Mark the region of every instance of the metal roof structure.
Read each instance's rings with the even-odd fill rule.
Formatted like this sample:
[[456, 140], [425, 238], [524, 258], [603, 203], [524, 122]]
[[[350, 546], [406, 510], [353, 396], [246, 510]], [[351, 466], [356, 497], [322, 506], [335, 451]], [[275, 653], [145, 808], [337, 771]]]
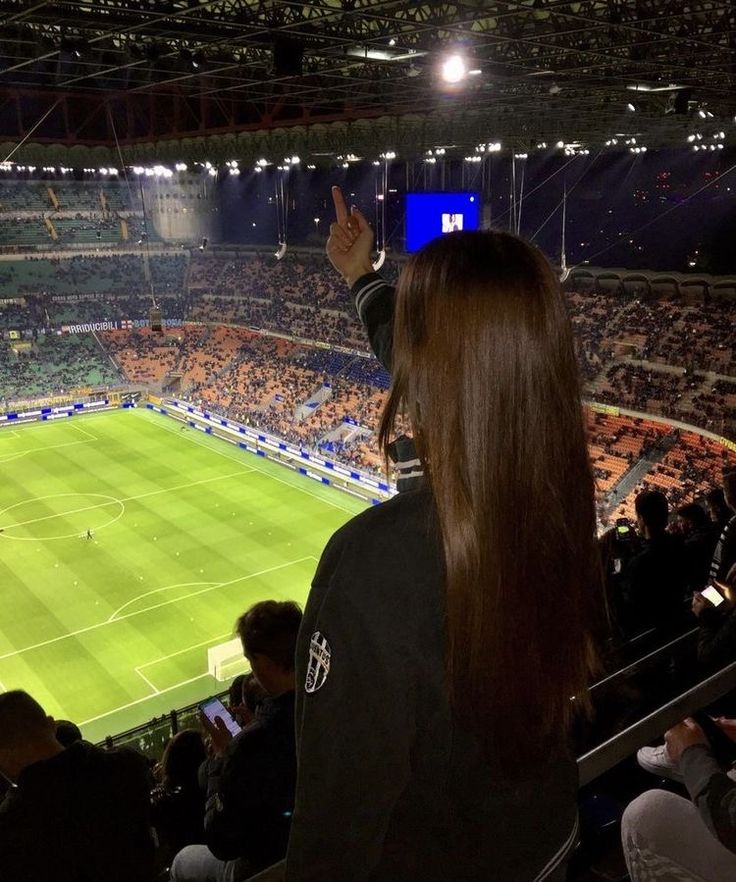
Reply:
[[[0, 150], [27, 137], [26, 155], [63, 160], [73, 148], [79, 158], [108, 155], [117, 138], [127, 158], [252, 158], [268, 149], [314, 153], [351, 150], [366, 155], [390, 148], [412, 157], [439, 146], [463, 153], [491, 139], [520, 150], [543, 140], [598, 144], [613, 137], [636, 136], [640, 143], [684, 145], [686, 134], [698, 128], [733, 128], [736, 109], [736, 4], [730, 0], [461, 0], [411, 3], [404, 0], [319, 0], [307, 4], [277, 0], [54, 0], [0, 0], [0, 141]], [[464, 56], [470, 73], [459, 85], [448, 86], [439, 75], [442, 58], [453, 51]]]

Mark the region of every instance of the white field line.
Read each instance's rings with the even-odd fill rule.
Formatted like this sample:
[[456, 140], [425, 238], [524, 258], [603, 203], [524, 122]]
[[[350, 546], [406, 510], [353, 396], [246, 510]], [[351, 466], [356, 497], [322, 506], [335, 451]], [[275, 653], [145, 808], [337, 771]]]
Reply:
[[138, 667], [136, 667], [135, 671], [144, 681], [152, 690], [155, 695], [161, 694], [159, 689], [146, 677]]
[[[256, 471], [295, 490], [304, 493], [346, 513], [354, 516], [356, 512], [346, 508], [309, 490], [307, 487], [301, 487], [297, 485], [271, 474], [254, 463], [251, 467], [251, 470]], [[190, 443], [195, 443], [204, 448], [219, 455], [237, 462], [244, 461], [239, 458], [210, 446], [206, 444], [201, 443], [194, 433], [190, 432], [186, 436]], [[171, 429], [164, 425], [160, 425], [162, 429], [180, 435], [181, 433]], [[255, 456], [253, 453], [247, 452], [249, 457]], [[219, 442], [224, 440], [213, 435]]]
[[136, 670], [138, 670], [157, 664], [161, 662], [185, 653], [193, 649], [213, 645], [227, 637], [232, 637], [232, 633], [228, 631], [228, 633], [214, 637], [210, 639], [191, 646], [186, 647], [177, 651], [145, 663], [137, 667]]
[[[224, 475], [167, 488], [160, 489], [128, 497], [118, 498], [111, 497], [109, 501], [54, 514], [47, 515], [21, 522], [5, 525], [4, 529], [9, 529], [26, 526], [47, 520], [71, 515], [126, 502], [135, 501], [153, 496], [185, 489], [220, 480], [231, 479], [243, 474], [247, 474], [254, 469], [245, 469], [240, 472]], [[25, 502], [31, 502], [54, 497], [41, 497], [39, 498], [32, 498], [13, 505], [0, 512], [0, 516], [6, 511]], [[67, 495], [97, 495], [81, 493]]]
[[48, 450], [53, 450], [90, 443], [90, 439], [83, 439], [83, 440], [67, 442], [59, 444], [42, 447], [35, 447], [13, 454], [8, 454], [6, 459], [0, 459], [0, 464], [25, 456], [31, 453], [40, 452]]
[[[57, 449], [89, 443], [91, 441], [95, 442], [100, 439], [96, 436], [74, 423], [63, 423], [68, 426], [83, 434], [83, 440], [67, 442], [41, 447], [35, 447], [12, 454], [6, 454], [4, 458], [0, 458], [0, 464], [4, 464], [31, 453]], [[17, 430], [11, 430], [17, 438], [21, 437]]]
[[16, 438], [20, 437], [18, 431], [14, 429], [0, 429], [0, 437], [3, 437], [7, 436]]
[[0, 681], [0, 694], [4, 692], [8, 691], [4, 685], [2, 681]]
[[90, 432], [86, 429], [82, 428], [82, 426], [75, 422], [68, 423], [68, 425], [84, 435], [87, 440], [98, 442], [99, 438]]
[[102, 627], [132, 618], [159, 608], [191, 598], [221, 588], [225, 587], [301, 563], [307, 560], [316, 560], [312, 554], [304, 557], [221, 583], [216, 583], [210, 587], [176, 598], [153, 605], [140, 610], [131, 612], [111, 621], [104, 621], [43, 641], [0, 655], [0, 661], [9, 658], [18, 656], [26, 652], [59, 642], [66, 639], [90, 632]]
[[199, 582], [179, 583], [150, 590], [139, 595], [127, 601], [107, 618], [107, 623], [111, 622], [116, 619], [125, 608], [148, 596], [177, 588], [201, 586], [212, 586], [220, 583], [209, 581], [197, 581]]
[[[118, 712], [148, 701], [155, 696], [148, 695], [132, 701], [119, 707], [86, 720], [77, 725], [84, 726], [105, 718]], [[158, 691], [156, 695], [161, 695], [172, 691], [181, 687], [192, 683], [209, 676], [207, 672], [174, 685]]]

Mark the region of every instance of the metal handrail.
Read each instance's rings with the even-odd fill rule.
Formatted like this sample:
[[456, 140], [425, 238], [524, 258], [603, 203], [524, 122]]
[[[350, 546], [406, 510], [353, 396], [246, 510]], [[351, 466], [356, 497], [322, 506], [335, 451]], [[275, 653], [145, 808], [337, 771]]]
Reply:
[[[691, 638], [700, 630], [696, 627], [680, 635], [669, 642], [653, 650], [647, 654], [635, 660], [628, 665], [615, 671], [592, 684], [588, 690], [590, 692], [613, 680], [637, 669], [643, 664], [658, 655], [673, 647], [677, 644]], [[646, 635], [652, 632], [645, 632]]]
[[596, 779], [632, 754], [639, 748], [661, 736], [663, 732], [695, 711], [707, 706], [736, 688], [736, 661], [712, 675], [578, 758], [579, 782], [581, 787]]
[[[736, 688], [736, 661], [665, 704], [639, 721], [578, 758], [579, 786], [584, 787], [634, 753], [634, 751], [661, 736], [663, 732], [683, 719], [691, 713], [704, 707], [721, 698]], [[286, 864], [284, 860], [249, 878], [246, 882], [283, 882]]]

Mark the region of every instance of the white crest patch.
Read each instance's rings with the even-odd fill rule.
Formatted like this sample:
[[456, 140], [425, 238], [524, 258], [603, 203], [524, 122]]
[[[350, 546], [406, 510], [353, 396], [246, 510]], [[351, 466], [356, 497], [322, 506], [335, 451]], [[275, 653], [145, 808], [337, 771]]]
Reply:
[[331, 648], [326, 638], [319, 632], [315, 632], [310, 639], [309, 656], [305, 685], [305, 691], [310, 694], [315, 693], [323, 686], [329, 673], [331, 660]]

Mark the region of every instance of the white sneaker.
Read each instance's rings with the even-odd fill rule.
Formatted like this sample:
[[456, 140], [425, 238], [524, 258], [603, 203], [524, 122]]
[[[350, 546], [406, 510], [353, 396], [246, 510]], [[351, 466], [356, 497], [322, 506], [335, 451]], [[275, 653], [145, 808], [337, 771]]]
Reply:
[[[637, 761], [644, 770], [660, 777], [682, 783], [684, 779], [679, 769], [678, 764], [673, 761], [668, 752], [665, 744], [655, 747], [643, 747], [637, 751]], [[725, 773], [732, 781], [736, 782], [736, 766]]]
[[684, 779], [680, 771], [677, 763], [673, 761], [668, 752], [665, 744], [655, 747], [643, 747], [637, 751], [637, 761], [644, 770], [658, 776], [682, 783]]

